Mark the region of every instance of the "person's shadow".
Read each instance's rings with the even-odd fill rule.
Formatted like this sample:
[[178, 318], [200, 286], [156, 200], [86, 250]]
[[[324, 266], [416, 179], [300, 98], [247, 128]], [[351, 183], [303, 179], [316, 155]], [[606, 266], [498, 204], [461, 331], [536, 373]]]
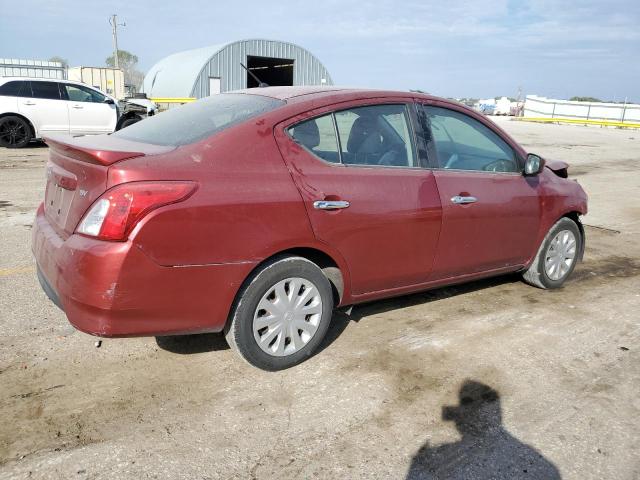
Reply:
[[440, 479], [467, 479], [472, 480], [495, 479], [557, 479], [561, 479], [558, 469], [535, 449], [512, 436], [503, 426], [499, 392], [482, 383], [467, 379], [459, 390], [459, 406], [443, 406], [442, 415], [443, 420], [455, 422], [456, 427], [462, 437], [459, 441], [434, 447], [426, 442], [414, 456], [405, 480]]

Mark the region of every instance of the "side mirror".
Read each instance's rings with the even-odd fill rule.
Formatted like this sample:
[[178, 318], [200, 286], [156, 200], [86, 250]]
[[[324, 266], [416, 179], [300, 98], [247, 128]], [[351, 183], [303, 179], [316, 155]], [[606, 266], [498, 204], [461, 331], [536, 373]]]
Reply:
[[104, 103], [112, 105], [115, 104], [114, 100], [108, 97], [106, 97], [104, 101]]
[[537, 175], [542, 172], [544, 167], [545, 163], [543, 159], [537, 155], [529, 153], [527, 156], [525, 163], [524, 171], [524, 175], [531, 176]]

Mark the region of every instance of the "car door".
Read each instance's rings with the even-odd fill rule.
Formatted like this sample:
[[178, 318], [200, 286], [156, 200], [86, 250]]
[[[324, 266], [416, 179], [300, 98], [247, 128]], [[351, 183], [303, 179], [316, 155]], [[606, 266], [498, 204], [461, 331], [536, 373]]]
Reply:
[[279, 147], [303, 199], [315, 236], [339, 251], [348, 264], [351, 278], [351, 292], [356, 295], [426, 282], [431, 270], [441, 222], [441, 209], [433, 172], [418, 163], [408, 105], [397, 100], [392, 103], [363, 106], [357, 105], [334, 112], [326, 108], [305, 114], [277, 126], [275, 132]]
[[21, 96], [18, 100], [18, 107], [19, 111], [32, 121], [38, 132], [38, 136], [49, 133], [69, 133], [69, 120], [68, 111], [66, 103], [62, 98], [57, 82], [32, 80], [25, 83]]
[[461, 108], [435, 102], [422, 107], [420, 116], [427, 129], [428, 141], [438, 160], [438, 167], [434, 172], [442, 206], [443, 222], [431, 279], [435, 280], [488, 271], [496, 271], [522, 265], [528, 260], [534, 247], [539, 226], [541, 205], [538, 193], [538, 177], [525, 177], [522, 172], [522, 161], [518, 153], [487, 120], [476, 118]]
[[0, 114], [17, 112], [18, 100], [24, 87], [25, 82], [16, 80], [10, 81], [0, 85]]
[[91, 88], [76, 84], [62, 83], [63, 96], [67, 101], [69, 113], [70, 128], [71, 134], [97, 134], [110, 133], [114, 131], [117, 121], [117, 110], [114, 103], [107, 103], [108, 97], [101, 93]]

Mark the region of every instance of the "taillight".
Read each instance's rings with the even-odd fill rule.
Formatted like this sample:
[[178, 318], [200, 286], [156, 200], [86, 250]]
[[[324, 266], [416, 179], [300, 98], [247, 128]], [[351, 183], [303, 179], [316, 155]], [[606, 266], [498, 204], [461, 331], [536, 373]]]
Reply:
[[158, 181], [148, 182], [134, 182], [121, 184], [105, 192], [89, 209], [77, 227], [76, 232], [85, 235], [105, 240], [118, 241], [126, 240], [129, 234], [138, 222], [151, 211], [165, 205], [176, 203], [187, 199], [195, 190], [196, 186], [195, 182], [169, 181]]

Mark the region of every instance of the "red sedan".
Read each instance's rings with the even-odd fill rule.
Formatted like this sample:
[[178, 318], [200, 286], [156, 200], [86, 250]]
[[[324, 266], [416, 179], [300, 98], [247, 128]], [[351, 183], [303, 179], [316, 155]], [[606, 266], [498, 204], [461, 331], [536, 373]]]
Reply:
[[45, 198], [37, 213], [33, 231], [33, 249], [38, 265], [38, 278], [49, 297], [63, 309], [72, 325], [85, 332], [106, 337], [158, 335], [224, 331], [230, 344], [251, 364], [270, 371], [290, 367], [309, 357], [323, 340], [335, 308], [510, 272], [522, 272], [525, 281], [540, 288], [560, 288], [582, 256], [585, 236], [579, 217], [587, 213], [587, 197], [581, 186], [567, 178], [567, 165], [529, 154], [491, 121], [458, 103], [416, 93], [297, 87], [271, 87], [217, 95], [168, 111], [110, 135], [83, 137], [51, 137]]

